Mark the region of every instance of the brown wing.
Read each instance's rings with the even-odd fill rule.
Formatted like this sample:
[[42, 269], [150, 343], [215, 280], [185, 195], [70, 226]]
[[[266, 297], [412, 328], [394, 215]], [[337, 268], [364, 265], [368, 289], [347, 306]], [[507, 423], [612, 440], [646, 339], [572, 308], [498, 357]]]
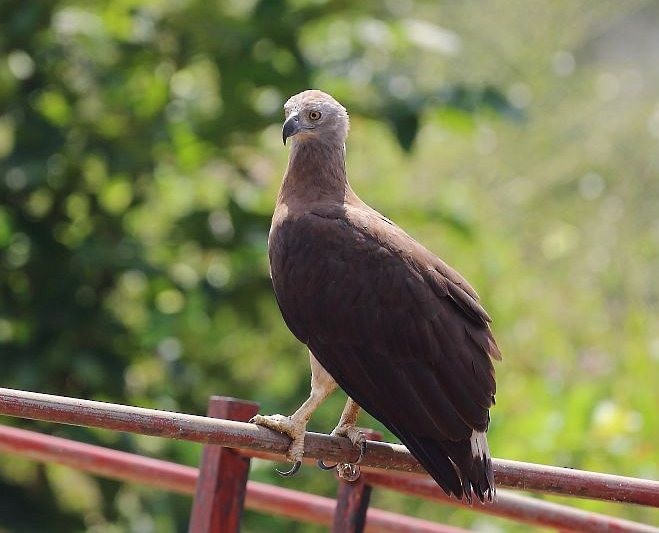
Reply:
[[[270, 256], [273, 285], [284, 319], [291, 330], [310, 350], [349, 396], [397, 435], [444, 489], [460, 497], [464, 491], [470, 498], [472, 485], [479, 497], [490, 496], [493, 485], [489, 456], [473, 457], [470, 439], [473, 430], [486, 432], [489, 421], [489, 408], [493, 402], [495, 390], [494, 372], [490, 357], [499, 355], [488, 325], [489, 319], [476, 300], [474, 292], [462, 278], [387, 220], [365, 215], [357, 224], [343, 213], [309, 213], [295, 220], [285, 220], [274, 229], [270, 238]], [[459, 468], [459, 476], [448, 458]]]

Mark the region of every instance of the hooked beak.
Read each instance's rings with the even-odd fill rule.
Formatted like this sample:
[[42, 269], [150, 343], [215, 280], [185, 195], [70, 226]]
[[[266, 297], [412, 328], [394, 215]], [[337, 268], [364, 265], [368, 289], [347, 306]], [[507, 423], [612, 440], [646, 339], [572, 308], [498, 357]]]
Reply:
[[289, 137], [293, 136], [298, 133], [301, 129], [299, 122], [299, 115], [296, 113], [292, 113], [284, 123], [282, 130], [282, 138], [284, 145], [286, 145], [286, 141]]

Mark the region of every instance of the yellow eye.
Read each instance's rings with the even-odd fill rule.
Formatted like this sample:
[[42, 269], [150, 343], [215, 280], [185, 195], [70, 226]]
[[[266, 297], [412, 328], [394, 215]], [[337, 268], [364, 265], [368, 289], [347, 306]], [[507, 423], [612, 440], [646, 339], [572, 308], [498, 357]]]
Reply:
[[315, 121], [321, 118], [322, 114], [318, 111], [311, 111], [308, 116], [311, 120]]

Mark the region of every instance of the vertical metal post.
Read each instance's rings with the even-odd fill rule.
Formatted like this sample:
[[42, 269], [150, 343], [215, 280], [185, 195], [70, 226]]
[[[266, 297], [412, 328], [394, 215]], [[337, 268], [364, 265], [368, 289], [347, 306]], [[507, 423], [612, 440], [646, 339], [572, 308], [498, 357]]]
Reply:
[[[246, 490], [250, 459], [241, 455], [234, 450], [217, 445], [204, 445], [189, 526], [189, 533], [239, 533]], [[247, 421], [258, 412], [258, 404], [251, 402], [227, 397], [213, 396], [209, 399], [208, 416], [238, 421]]]
[[[372, 487], [366, 484], [365, 476], [361, 475], [356, 481], [349, 481], [339, 478], [337, 493], [337, 501], [332, 530], [333, 533], [360, 533], [364, 531]], [[368, 440], [381, 440], [382, 436], [381, 433], [366, 429], [362, 429], [365, 435]]]

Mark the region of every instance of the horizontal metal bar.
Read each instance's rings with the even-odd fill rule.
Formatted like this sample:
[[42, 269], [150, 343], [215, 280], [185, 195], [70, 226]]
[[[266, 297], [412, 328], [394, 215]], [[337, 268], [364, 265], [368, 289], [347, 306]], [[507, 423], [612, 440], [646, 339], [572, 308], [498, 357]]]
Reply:
[[[40, 462], [61, 464], [100, 476], [122, 481], [136, 483], [191, 496], [195, 493], [198, 469], [165, 461], [20, 429], [0, 425], [0, 452], [12, 453]], [[336, 503], [333, 499], [256, 482], [248, 480], [245, 504], [247, 508], [258, 512], [287, 517], [306, 522], [327, 525], [332, 523]], [[366, 532], [415, 533], [466, 533], [462, 529], [435, 523], [374, 508], [368, 508]]]
[[196, 468], [139, 455], [22, 429], [0, 425], [0, 452], [10, 453], [43, 463], [55, 463], [67, 466], [103, 477], [134, 483], [156, 486], [162, 490], [194, 495], [197, 472]]
[[[595, 532], [607, 531], [645, 533], [658, 533], [659, 529], [648, 525], [592, 512], [580, 510], [568, 506], [517, 495], [505, 490], [497, 490], [495, 501], [490, 504], [482, 504], [478, 502], [471, 506], [473, 510], [537, 526], [552, 527], [562, 531]], [[432, 480], [406, 474], [387, 474], [380, 472], [369, 472], [365, 474], [366, 482], [374, 486], [386, 488], [400, 492], [430, 499], [451, 505], [468, 507], [468, 505], [447, 496]]]
[[[8, 389], [0, 388], [0, 414], [25, 418], [138, 433], [142, 434], [216, 444], [234, 448], [258, 450], [283, 456], [289, 445], [289, 438], [271, 430], [251, 424], [177, 413]], [[507, 460], [493, 459], [496, 482], [500, 486], [597, 499], [632, 503], [659, 507], [659, 482]], [[380, 442], [369, 441], [368, 451], [362, 462], [362, 466], [399, 471], [424, 473], [423, 469], [404, 446]], [[348, 439], [308, 432], [305, 437], [305, 455], [310, 458], [346, 462], [354, 461], [356, 451]]]

